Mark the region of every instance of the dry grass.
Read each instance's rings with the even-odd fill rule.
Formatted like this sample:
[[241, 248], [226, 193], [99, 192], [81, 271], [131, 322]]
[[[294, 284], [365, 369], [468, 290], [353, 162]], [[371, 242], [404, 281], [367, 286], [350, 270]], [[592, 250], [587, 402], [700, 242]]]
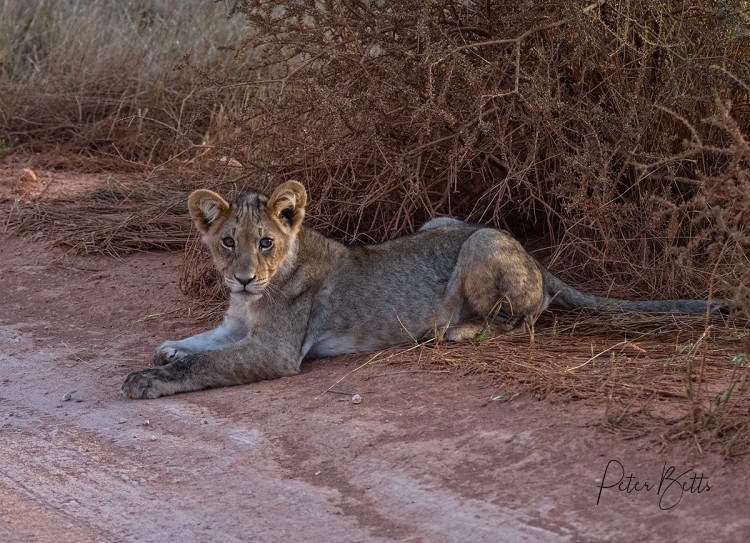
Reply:
[[[239, 109], [255, 93], [242, 88], [219, 93], [205, 87], [203, 76], [218, 72], [225, 76], [246, 73], [248, 61], [220, 51], [223, 46], [240, 40], [244, 26], [240, 17], [229, 18], [230, 2], [145, 0], [9, 0], [0, 4], [0, 148], [33, 152], [58, 151], [106, 160], [110, 168], [143, 169], [144, 165], [164, 164], [180, 155], [179, 146], [196, 146], [191, 158], [219, 132], [227, 128], [225, 108]], [[181, 68], [187, 56], [203, 73]]]
[[385, 362], [402, 365], [416, 363], [425, 368], [446, 368], [471, 374], [477, 373], [494, 376], [498, 383], [497, 401], [510, 401], [516, 393], [532, 394], [550, 401], [592, 400], [606, 405], [603, 427], [629, 437], [649, 436], [658, 446], [689, 437], [701, 452], [711, 449], [733, 459], [750, 453], [750, 388], [745, 353], [749, 350], [747, 328], [713, 322], [709, 325], [699, 317], [652, 315], [590, 315], [573, 312], [550, 312], [537, 322], [533, 344], [528, 333], [519, 332], [487, 340], [457, 344], [429, 344], [388, 350], [377, 357], [363, 356], [370, 363]]
[[[304, 180], [311, 192], [310, 224], [344, 240], [379, 241], [412, 231], [427, 218], [444, 213], [505, 227], [523, 240], [552, 271], [599, 294], [647, 298], [733, 296], [746, 311], [750, 304], [750, 174], [750, 106], [748, 3], [658, 2], [639, 1], [551, 3], [520, 7], [448, 0], [344, 4], [346, 9], [329, 10], [289, 0], [270, 8], [262, 1], [166, 3], [162, 0], [4, 2], [0, 46], [0, 119], [6, 136], [0, 147], [33, 151], [58, 147], [118, 167], [216, 168], [215, 158], [231, 157], [243, 166], [241, 177], [231, 183], [203, 182], [226, 193], [238, 189], [266, 190], [290, 176]], [[203, 285], [204, 263], [190, 256], [195, 265], [183, 284]]]
[[215, 153], [232, 156], [246, 167], [247, 186], [261, 190], [290, 177], [303, 179], [312, 191], [312, 224], [347, 240], [378, 241], [409, 232], [428, 218], [442, 213], [505, 227], [540, 251], [536, 254], [553, 270], [577, 284], [596, 277], [598, 293], [648, 297], [705, 297], [710, 292], [745, 298], [750, 284], [750, 220], [750, 144], [749, 13], [747, 1], [714, 3], [692, 0], [676, 5], [667, 1], [556, 2], [517, 6], [447, 0], [345, 4], [347, 9], [329, 10], [285, 0], [270, 12], [262, 0], [237, 2], [250, 27], [236, 54], [252, 54], [261, 48], [278, 73], [269, 78], [257, 71], [243, 81], [216, 82], [216, 90], [239, 87], [268, 89], [268, 98], [232, 118], [240, 135]]
[[115, 257], [135, 251], [160, 250], [178, 250], [184, 248], [190, 236], [191, 224], [187, 213], [186, 196], [189, 191], [181, 187], [181, 183], [174, 181], [168, 184], [119, 181], [110, 177], [102, 186], [82, 197], [64, 197], [53, 199], [17, 199], [8, 213], [7, 224], [14, 232], [21, 234], [43, 234], [44, 238], [54, 245], [68, 248], [78, 254], [103, 254]]

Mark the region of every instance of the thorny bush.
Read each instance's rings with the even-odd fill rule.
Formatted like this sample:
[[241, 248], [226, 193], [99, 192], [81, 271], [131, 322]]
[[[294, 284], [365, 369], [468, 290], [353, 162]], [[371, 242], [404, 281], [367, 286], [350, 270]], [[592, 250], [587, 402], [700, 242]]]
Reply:
[[266, 189], [287, 178], [301, 178], [312, 191], [311, 218], [316, 225], [341, 238], [377, 241], [407, 233], [431, 216], [446, 214], [505, 227], [521, 237], [555, 273], [598, 292], [649, 297], [737, 295], [748, 308], [750, 245], [747, 228], [750, 205], [750, 61], [749, 2], [689, 0], [680, 3], [634, 0], [583, 2], [507, 2], [448, 0], [274, 2], [239, 0], [234, 8], [247, 18], [247, 34], [234, 53], [257, 58], [246, 79], [204, 79], [218, 92], [237, 87], [265, 89], [232, 116], [232, 128], [214, 152], [237, 159], [247, 169], [244, 188]]

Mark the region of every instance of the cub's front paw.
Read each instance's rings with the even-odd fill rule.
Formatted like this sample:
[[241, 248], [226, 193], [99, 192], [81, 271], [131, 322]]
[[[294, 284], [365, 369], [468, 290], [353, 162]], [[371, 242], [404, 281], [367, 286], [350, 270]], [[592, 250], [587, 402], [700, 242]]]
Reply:
[[135, 372], [129, 374], [121, 387], [121, 389], [125, 396], [134, 399], [153, 399], [165, 395], [174, 394], [174, 391], [169, 390], [168, 382], [165, 381], [166, 373], [162, 368], [151, 368]]
[[163, 366], [184, 358], [188, 353], [179, 349], [170, 342], [165, 342], [156, 349], [152, 362], [152, 366], [158, 367], [159, 366]]

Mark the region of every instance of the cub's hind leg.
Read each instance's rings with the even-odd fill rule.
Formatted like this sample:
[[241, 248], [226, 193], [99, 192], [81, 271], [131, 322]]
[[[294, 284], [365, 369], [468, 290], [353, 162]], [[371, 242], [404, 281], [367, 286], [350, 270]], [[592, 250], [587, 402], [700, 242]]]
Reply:
[[[485, 333], [493, 335], [509, 331], [522, 324], [530, 325], [536, 317], [547, 305], [541, 268], [514, 238], [505, 232], [488, 228], [477, 231], [468, 238], [461, 248], [453, 273], [446, 290], [445, 309], [453, 309], [452, 327], [446, 332], [446, 338], [459, 340]], [[461, 307], [460, 313], [454, 308]]]

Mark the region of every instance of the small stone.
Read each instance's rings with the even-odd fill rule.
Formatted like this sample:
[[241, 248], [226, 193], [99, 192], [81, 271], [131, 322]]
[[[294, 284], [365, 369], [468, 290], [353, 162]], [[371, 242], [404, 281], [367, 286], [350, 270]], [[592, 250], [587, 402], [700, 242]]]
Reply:
[[21, 170], [19, 174], [19, 180], [23, 183], [33, 183], [37, 181], [37, 176], [34, 170], [28, 168], [24, 168], [26, 169]]
[[362, 397], [358, 394], [354, 394], [351, 399], [351, 402], [355, 404], [360, 404], [362, 400]]
[[31, 169], [27, 168], [20, 171], [15, 184], [15, 192], [21, 195], [27, 195], [33, 188], [37, 181], [37, 174]]
[[72, 398], [72, 393], [70, 392], [66, 392], [63, 397], [62, 400], [63, 401], [70, 401]]
[[150, 440], [152, 441], [156, 441], [157, 439], [158, 438], [154, 435], [152, 435], [151, 437], [150, 435]]

